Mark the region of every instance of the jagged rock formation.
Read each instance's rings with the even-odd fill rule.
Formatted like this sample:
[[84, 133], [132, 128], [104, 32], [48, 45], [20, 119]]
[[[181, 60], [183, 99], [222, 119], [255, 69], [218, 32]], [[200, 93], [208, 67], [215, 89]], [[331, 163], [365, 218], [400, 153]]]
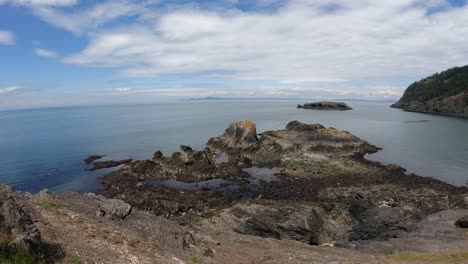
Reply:
[[12, 194], [14, 192], [8, 187], [4, 185], [0, 185], [0, 239], [9, 246], [23, 246], [33, 251], [39, 251], [41, 244], [41, 236], [39, 230], [34, 224], [30, 217], [16, 201]]
[[313, 103], [306, 103], [303, 105], [298, 105], [297, 108], [300, 109], [322, 110], [351, 110], [353, 109], [346, 104], [342, 102], [315, 102]]
[[410, 111], [458, 116], [463, 117], [468, 117], [468, 66], [456, 67], [440, 73], [435, 74], [420, 81], [414, 83], [408, 87], [403, 96], [398, 102], [391, 106], [395, 108], [399, 108]]

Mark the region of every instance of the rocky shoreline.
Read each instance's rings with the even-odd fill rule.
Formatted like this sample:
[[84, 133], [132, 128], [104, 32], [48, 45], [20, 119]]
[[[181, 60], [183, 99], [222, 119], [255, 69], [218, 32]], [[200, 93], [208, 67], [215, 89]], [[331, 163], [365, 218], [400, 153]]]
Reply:
[[[465, 210], [468, 205], [468, 190], [464, 187], [458, 188], [431, 178], [404, 174], [404, 169], [396, 165], [385, 166], [364, 159], [365, 154], [376, 152], [378, 148], [344, 131], [293, 121], [288, 124], [284, 130], [270, 131], [257, 135], [255, 124], [250, 121], [242, 121], [231, 124], [224, 134], [209, 140], [204, 150], [196, 151], [186, 146], [181, 146], [181, 150], [166, 158], [158, 151], [152, 160], [135, 161], [102, 178], [103, 184], [99, 191], [104, 195], [125, 201], [139, 209], [148, 210], [183, 225], [213, 227], [221, 226], [225, 229], [239, 233], [267, 238], [296, 240], [312, 245], [322, 245], [327, 244], [350, 248], [365, 248], [369, 244], [381, 243], [386, 246], [374, 246], [374, 252], [393, 252], [385, 242], [391, 239], [406, 237], [416, 231], [418, 223], [433, 214], [445, 210]], [[267, 180], [256, 182], [255, 176], [245, 171], [252, 168], [256, 170], [263, 168], [268, 175]], [[173, 185], [156, 185], [151, 182], [172, 181]], [[224, 185], [209, 185], [209, 181], [222, 181]], [[180, 187], [190, 182], [194, 188]], [[222, 156], [227, 157], [220, 163], [216, 160]], [[252, 188], [253, 181], [257, 187]]]
[[454, 116], [459, 117], [468, 118], [468, 92], [465, 92], [452, 96], [432, 99], [427, 101], [416, 101], [404, 102], [400, 101], [390, 106], [393, 108], [399, 108], [407, 111], [425, 113], [444, 115]]
[[378, 148], [345, 131], [293, 121], [287, 124], [285, 129], [257, 134], [255, 123], [247, 120], [231, 124], [223, 135], [209, 139], [205, 149], [198, 151], [187, 146], [167, 157], [157, 150], [152, 160], [136, 160], [103, 177], [98, 193], [104, 195], [68, 193], [58, 195], [45, 191], [35, 195], [19, 192], [3, 187], [0, 192], [5, 194], [4, 201], [15, 201], [18, 213], [24, 212], [21, 227], [9, 232], [12, 245], [19, 242], [42, 254], [51, 262], [76, 256], [84, 263], [235, 263], [401, 263], [398, 253], [412, 252], [414, 259], [429, 254], [443, 254], [444, 263], [451, 262], [451, 254], [467, 255], [468, 237], [465, 227], [468, 213], [468, 188], [456, 187], [431, 178], [403, 174], [405, 170], [397, 165], [384, 165], [364, 159], [365, 154], [376, 152]]

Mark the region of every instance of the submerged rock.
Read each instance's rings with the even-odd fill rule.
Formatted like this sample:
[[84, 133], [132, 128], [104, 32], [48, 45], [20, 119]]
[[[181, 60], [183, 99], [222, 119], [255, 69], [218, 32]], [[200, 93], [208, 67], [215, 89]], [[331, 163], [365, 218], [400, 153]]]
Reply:
[[297, 108], [300, 109], [322, 110], [352, 110], [352, 108], [342, 102], [316, 102], [312, 103], [306, 103], [303, 105], [298, 105]]
[[116, 161], [111, 160], [109, 161], [93, 162], [93, 167], [90, 169], [89, 170], [91, 171], [108, 168], [116, 167], [120, 165], [125, 164], [132, 162], [132, 159], [128, 159], [124, 160], [120, 160]]
[[84, 158], [84, 162], [87, 164], [90, 164], [96, 160], [100, 159], [106, 156], [104, 155], [92, 155], [90, 156], [85, 159]]

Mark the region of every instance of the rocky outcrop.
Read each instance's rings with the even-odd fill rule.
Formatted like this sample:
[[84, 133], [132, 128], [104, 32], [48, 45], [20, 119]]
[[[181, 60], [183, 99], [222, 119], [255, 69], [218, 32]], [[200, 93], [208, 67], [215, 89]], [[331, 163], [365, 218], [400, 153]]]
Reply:
[[256, 125], [252, 121], [248, 120], [244, 120], [242, 121], [234, 122], [227, 128], [225, 132], [222, 136], [210, 139], [207, 145], [221, 146], [227, 148], [240, 150], [244, 150], [249, 149], [255, 146], [258, 140], [257, 136]]
[[[138, 209], [148, 210], [184, 225], [199, 225], [202, 221], [205, 227], [226, 230], [267, 239], [294, 240], [313, 245], [325, 245], [336, 244], [345, 247], [356, 247], [377, 241], [385, 243], [394, 238], [403, 238], [418, 231], [418, 224], [431, 215], [442, 210], [467, 208], [468, 189], [455, 187], [433, 179], [404, 174], [405, 169], [393, 164], [384, 166], [364, 159], [364, 154], [376, 152], [378, 148], [345, 131], [316, 124], [305, 124], [299, 121], [291, 121], [281, 130], [263, 132], [257, 137], [255, 125], [249, 121], [232, 123], [223, 135], [210, 139], [205, 150], [197, 151], [188, 146], [181, 146], [179, 151], [166, 158], [158, 151], [151, 160], [133, 162], [110, 174], [103, 177], [102, 193], [124, 201]], [[253, 176], [248, 173], [256, 170], [267, 172]], [[218, 162], [219, 157], [223, 157], [223, 162]]]
[[32, 251], [39, 251], [41, 244], [41, 236], [39, 230], [34, 224], [31, 218], [17, 203], [13, 195], [13, 190], [4, 185], [0, 185], [0, 236], [2, 243], [5, 243], [10, 246], [23, 246]]
[[320, 110], [351, 110], [353, 109], [346, 104], [342, 102], [315, 102], [313, 103], [306, 103], [303, 105], [298, 105], [297, 108], [300, 109]]
[[468, 117], [468, 92], [463, 92], [456, 95], [445, 97], [440, 97], [432, 99], [425, 101], [400, 101], [392, 105], [393, 108], [400, 108], [408, 111], [439, 114], [449, 115], [464, 117]]

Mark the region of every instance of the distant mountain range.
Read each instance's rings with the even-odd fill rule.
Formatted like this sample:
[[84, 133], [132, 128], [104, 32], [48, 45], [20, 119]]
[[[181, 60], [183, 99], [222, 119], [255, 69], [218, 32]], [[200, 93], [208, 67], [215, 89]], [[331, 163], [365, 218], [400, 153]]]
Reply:
[[[250, 98], [242, 97], [205, 97], [201, 98], [191, 98], [185, 100], [194, 101], [300, 101], [307, 102], [322, 101], [324, 100], [316, 99], [293, 98], [288, 98], [266, 97]], [[382, 100], [376, 99], [375, 100], [369, 99], [363, 99], [345, 98], [340, 99], [335, 99], [330, 101], [344, 101], [367, 102], [372, 102], [393, 103], [398, 100], [392, 99], [380, 99]]]
[[433, 75], [411, 84], [406, 90], [402, 98], [396, 103], [391, 107], [404, 109], [410, 111], [431, 113], [451, 115], [464, 117], [468, 117], [468, 65], [463, 67], [455, 67]]

